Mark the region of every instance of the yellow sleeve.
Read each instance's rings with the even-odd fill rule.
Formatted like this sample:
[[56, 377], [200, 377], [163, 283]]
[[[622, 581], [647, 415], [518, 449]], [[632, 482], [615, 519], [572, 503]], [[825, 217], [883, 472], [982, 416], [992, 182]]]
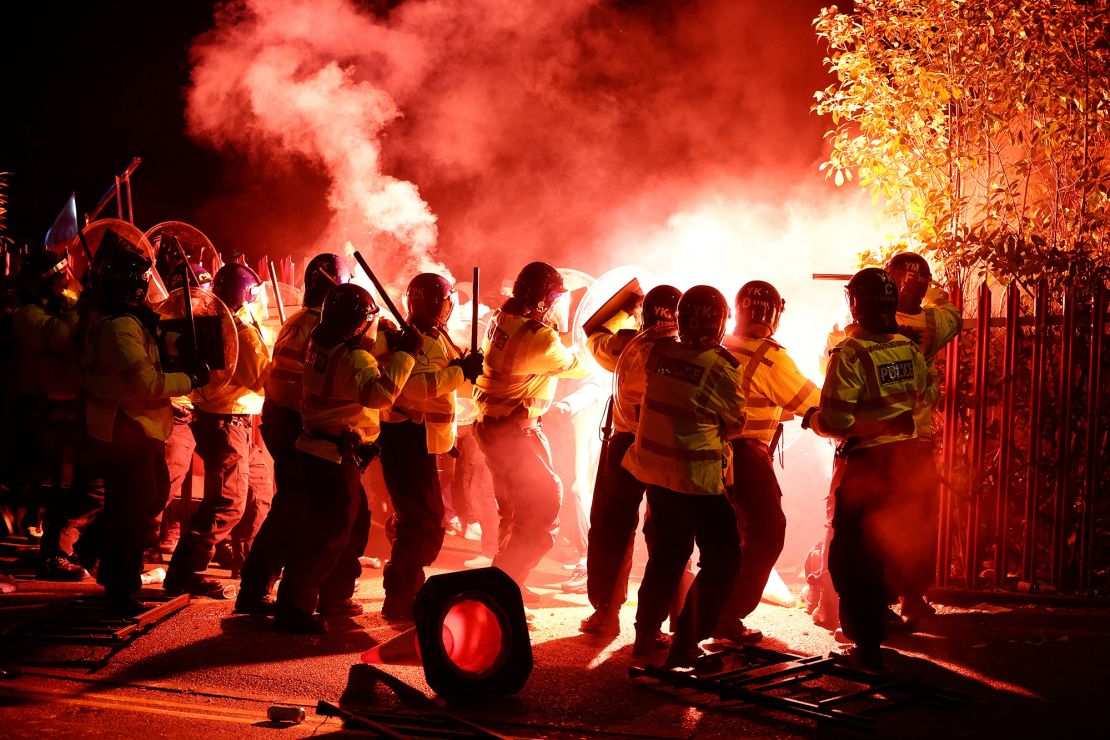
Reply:
[[145, 338], [145, 330], [135, 318], [128, 316], [111, 319], [109, 330], [101, 333], [101, 356], [119, 361], [118, 376], [122, 397], [145, 401], [165, 399], [186, 394], [192, 389], [192, 383], [185, 373], [162, 373], [156, 363], [156, 359], [148, 354]]
[[537, 351], [537, 359], [535, 368], [529, 368], [530, 373], [537, 375], [555, 376], [561, 378], [585, 378], [589, 373], [588, 369], [580, 362], [576, 354], [567, 349], [559, 339], [557, 334], [549, 328], [545, 327], [537, 336], [537, 340], [545, 344], [541, 344], [542, 354]]
[[958, 334], [962, 326], [962, 316], [959, 308], [952, 304], [946, 292], [934, 286], [930, 286], [926, 293], [923, 303], [925, 304], [924, 311], [928, 312], [934, 327], [934, 336], [932, 345], [926, 353], [927, 357], [932, 357]]
[[358, 365], [354, 379], [359, 403], [369, 408], [385, 408], [391, 406], [400, 394], [415, 364], [414, 358], [406, 352], [395, 352], [384, 370], [380, 369], [375, 359], [368, 352], [356, 350], [350, 353], [353, 359]]
[[723, 440], [739, 436], [744, 427], [745, 417], [744, 409], [745, 399], [741, 384], [741, 376], [739, 370], [729, 365], [719, 365], [716, 372], [717, 376], [711, 396], [714, 400], [712, 411], [718, 415], [721, 421], [721, 432]]
[[794, 416], [801, 416], [810, 408], [818, 406], [820, 402], [820, 391], [816, 385], [800, 372], [793, 360], [785, 352], [779, 351], [774, 358], [774, 369], [761, 368], [756, 377], [761, 391], [778, 406]]
[[239, 354], [232, 383], [255, 393], [261, 392], [266, 380], [270, 363], [269, 351], [257, 329], [248, 324], [240, 323], [238, 327]]
[[810, 426], [819, 436], [840, 438], [847, 437], [855, 424], [855, 406], [864, 381], [859, 372], [859, 365], [847, 359], [843, 351], [834, 351], [831, 356], [829, 366], [821, 393], [819, 411], [811, 417]]
[[67, 310], [60, 316], [55, 316], [38, 306], [33, 304], [15, 312], [13, 319], [21, 347], [27, 351], [38, 352], [59, 349], [73, 341], [73, 334], [79, 316], [75, 310]]
[[404, 388], [406, 398], [419, 401], [433, 399], [447, 394], [456, 390], [466, 382], [460, 366], [455, 365], [446, 367], [440, 370], [424, 372], [414, 372], [410, 375]]

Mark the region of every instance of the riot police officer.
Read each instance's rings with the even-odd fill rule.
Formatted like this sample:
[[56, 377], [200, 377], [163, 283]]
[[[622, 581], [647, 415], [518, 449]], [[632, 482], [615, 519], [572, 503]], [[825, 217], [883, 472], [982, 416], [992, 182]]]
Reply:
[[283, 578], [278, 592], [275, 626], [282, 631], [319, 634], [327, 624], [313, 613], [318, 609], [323, 617], [361, 612], [351, 599], [361, 568], [358, 558], [363, 554], [369, 533], [370, 515], [360, 475], [377, 452], [381, 409], [391, 405], [404, 387], [424, 339], [414, 331], [391, 334], [389, 340], [394, 355], [383, 369], [363, 344], [374, 339], [365, 335], [376, 329], [378, 308], [366, 290], [348, 282], [329, 291], [323, 305], [319, 324], [311, 331], [302, 379], [303, 393], [301, 411], [303, 430], [296, 443], [301, 477], [314, 485], [294, 487], [299, 527], [290, 540]]
[[446, 278], [429, 272], [414, 276], [406, 291], [409, 324], [422, 336], [422, 344], [412, 372], [392, 407], [382, 410], [380, 444], [383, 476], [393, 509], [395, 531], [390, 558], [383, 571], [384, 600], [381, 614], [391, 620], [412, 620], [412, 602], [424, 581], [423, 568], [432, 565], [442, 546], [444, 506], [435, 456], [454, 449], [456, 389], [468, 381], [474, 382], [483, 371], [482, 353], [464, 354], [450, 339], [445, 328], [457, 302], [455, 288]]
[[895, 517], [897, 498], [907, 492], [892, 485], [914, 460], [914, 410], [919, 402], [929, 402], [935, 391], [924, 357], [913, 342], [897, 333], [898, 288], [883, 269], [867, 268], [854, 275], [846, 289], [853, 322], [846, 329], [847, 338], [832, 350], [818, 409], [811, 409], [803, 419], [803, 427], [840, 441], [837, 452], [841, 470], [834, 476], [832, 534], [828, 556], [829, 574], [840, 598], [839, 615], [845, 637], [856, 645], [846, 656], [862, 668], [882, 668], [881, 642], [886, 638], [886, 605], [891, 586], [900, 582], [899, 566], [905, 537]]
[[720, 641], [734, 643], [755, 642], [763, 638], [761, 633], [744, 625], [743, 621], [758, 605], [768, 578], [782, 550], [785, 538], [786, 521], [781, 502], [782, 496], [772, 464], [772, 444], [784, 413], [801, 416], [819, 403], [819, 391], [815, 384], [803, 375], [782, 346], [773, 338], [786, 304], [775, 287], [765, 281], [751, 281], [740, 288], [735, 299], [736, 325], [733, 333], [725, 336], [724, 345], [741, 363], [742, 388], [746, 399], [746, 419], [740, 435], [731, 440], [734, 468], [734, 483], [728, 487], [728, 494], [735, 510], [742, 540], [743, 561], [733, 592], [713, 636]]
[[144, 304], [152, 263], [150, 259], [123, 245], [111, 249], [102, 242], [91, 272], [91, 311], [84, 317], [80, 337], [80, 373], [85, 395], [85, 419], [89, 442], [83, 451], [86, 460], [104, 479], [104, 509], [96, 524], [100, 557], [97, 580], [104, 586], [110, 612], [120, 616], [142, 610], [133, 597], [140, 587], [144, 541], [153, 526], [154, 518], [164, 507], [169, 488], [164, 444], [172, 428], [171, 397], [183, 395], [208, 383], [210, 369], [195, 358], [189, 373], [162, 373], [155, 333], [158, 315]]
[[305, 268], [303, 308], [288, 319], [279, 332], [273, 351], [273, 360], [265, 386], [265, 396], [261, 416], [261, 433], [274, 464], [275, 491], [270, 511], [258, 532], [243, 564], [240, 588], [235, 610], [240, 613], [270, 614], [274, 610], [270, 594], [285, 562], [287, 541], [298, 525], [293, 491], [301, 485], [296, 450], [296, 441], [302, 430], [301, 410], [303, 391], [304, 358], [310, 334], [319, 322], [321, 307], [327, 294], [336, 285], [350, 281], [350, 271], [341, 257], [331, 253], [323, 253], [313, 258]]
[[[198, 452], [205, 465], [203, 498], [173, 554], [163, 588], [168, 592], [210, 596], [223, 594], [222, 584], [199, 576], [208, 566], [219, 543], [231, 534], [243, 517], [248, 505], [250, 467], [263, 453], [253, 440], [254, 420], [261, 411], [263, 385], [270, 357], [254, 312], [261, 280], [253, 270], [240, 264], [228, 263], [218, 271], [213, 282], [213, 292], [233, 314], [239, 347], [235, 370], [229, 383], [218, 391], [197, 393], [194, 397], [194, 419], [192, 425]], [[261, 509], [255, 527], [259, 526], [273, 494], [272, 481], [268, 479], [253, 492]], [[240, 555], [256, 532], [251, 531], [234, 539]]]
[[647, 487], [648, 506], [656, 530], [638, 600], [634, 657], [648, 660], [668, 642], [659, 630], [696, 541], [700, 554], [700, 568], [677, 620], [666, 663], [673, 667], [691, 666], [701, 653], [698, 643], [710, 636], [730, 595], [740, 564], [740, 540], [731, 504], [725, 494], [727, 485], [732, 479], [732, 452], [728, 440], [742, 432], [745, 406], [738, 361], [720, 346], [728, 315], [728, 303], [717, 289], [703, 285], [686, 290], [677, 306], [678, 341], [654, 341], [641, 369], [629, 375], [627, 381], [644, 387], [634, 442], [624, 457], [623, 466]]
[[559, 302], [567, 299], [567, 291], [560, 273], [548, 263], [534, 262], [523, 267], [513, 284], [512, 296], [492, 315], [483, 341], [484, 373], [475, 383], [474, 398], [479, 410], [477, 436], [493, 477], [501, 524], [501, 544], [492, 564], [505, 572], [519, 584], [526, 603], [536, 604], [540, 597], [524, 587], [525, 578], [554, 544], [563, 485], [554, 470], [551, 453], [541, 419], [552, 403], [558, 378], [582, 378], [589, 373], [574, 354], [564, 347], [553, 327]]

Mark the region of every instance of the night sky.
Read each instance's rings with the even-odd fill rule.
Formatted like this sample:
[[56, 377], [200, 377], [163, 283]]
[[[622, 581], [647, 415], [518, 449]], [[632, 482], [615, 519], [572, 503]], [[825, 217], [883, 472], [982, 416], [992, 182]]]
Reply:
[[221, 181], [225, 159], [189, 140], [184, 131], [182, 90], [188, 80], [188, 50], [190, 39], [212, 27], [211, 5], [202, 2], [166, 3], [134, 2], [84, 3], [48, 1], [29, 3], [4, 3], [0, 11], [2, 70], [3, 113], [0, 134], [0, 171], [8, 172], [9, 233], [18, 240], [39, 242], [71, 191], [76, 191], [79, 213], [92, 207], [134, 155], [144, 159], [133, 179], [135, 221], [144, 228], [166, 219], [188, 220], [208, 197], [211, 184]]
[[[0, 9], [3, 114], [0, 118], [0, 172], [9, 172], [7, 233], [18, 241], [39, 243], [71, 191], [76, 192], [79, 215], [91, 209], [134, 155], [144, 159], [133, 178], [135, 223], [145, 229], [163, 220], [186, 220], [207, 233], [222, 251], [271, 252], [280, 256], [309, 241], [327, 225], [329, 214], [321, 197], [329, 181], [312, 162], [285, 162], [282, 173], [265, 172], [244, 153], [229, 149], [217, 152], [185, 133], [185, 91], [190, 81], [190, 44], [214, 26], [213, 1], [76, 3], [47, 0], [32, 3], [4, 3]], [[759, 150], [763, 163], [789, 159], [792, 168], [815, 180], [824, 125], [807, 112], [812, 91], [825, 83], [820, 56], [809, 22], [823, 3], [809, 0], [779, 9], [756, 3], [764, 23], [782, 25], [781, 38], [805, 54], [782, 50], [785, 70], [778, 79], [764, 67], [755, 74], [793, 89], [791, 101], [770, 125], [775, 141]], [[488, 222], [457, 236], [456, 229], [474, 221], [468, 183], [450, 177], [446, 168], [428, 175], [434, 165], [415, 147], [398, 156], [388, 147], [387, 172], [416, 183], [439, 220], [441, 241], [457, 251], [474, 242], [473, 232], [494, 231]], [[676, 3], [671, 0], [615, 0], [607, 5], [616, 12], [638, 17], [642, 27], [667, 26]], [[720, 121], [722, 151], [735, 150], [735, 162], [722, 158], [719, 169], [728, 171], [753, 159], [740, 151], [754, 140], [741, 116], [734, 122], [726, 117]], [[671, 151], [659, 153], [657, 171], [645, 169], [644, 180], [682, 171], [690, 157], [680, 141]], [[410, 121], [420, 121], [421, 109], [404, 108], [406, 119], [389, 132], [399, 140], [410, 132]], [[635, 105], [652, 103], [651, 90], [631, 85], [622, 91]], [[382, 0], [357, 3], [362, 8], [383, 12], [399, 3]], [[538, 209], [549, 206], [538, 199], [522, 207]], [[797, 122], [797, 131], [782, 127], [782, 119]], [[486, 182], [472, 192], [490, 192]], [[781, 157], [773, 147], [787, 147]], [[274, 186], [294, 182], [298, 188]], [[590, 226], [587, 215], [580, 231]]]

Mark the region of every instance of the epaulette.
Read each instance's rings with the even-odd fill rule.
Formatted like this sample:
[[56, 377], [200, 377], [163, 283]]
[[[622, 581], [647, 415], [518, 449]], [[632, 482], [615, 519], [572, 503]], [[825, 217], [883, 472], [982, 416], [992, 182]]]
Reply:
[[715, 350], [718, 355], [728, 361], [732, 367], [736, 368], [740, 366], [740, 361], [730, 352], [723, 347], [718, 346]]
[[537, 319], [531, 318], [526, 318], [524, 321], [524, 326], [534, 333], [537, 333], [548, 326]]

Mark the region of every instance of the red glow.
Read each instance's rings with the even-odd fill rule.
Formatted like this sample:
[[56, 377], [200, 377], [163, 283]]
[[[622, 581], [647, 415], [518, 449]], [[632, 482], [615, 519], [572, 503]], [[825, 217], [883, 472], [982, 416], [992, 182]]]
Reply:
[[476, 600], [462, 600], [452, 605], [443, 620], [442, 640], [445, 653], [457, 669], [464, 673], [479, 674], [485, 673], [496, 667], [503, 656], [503, 632], [500, 621], [494, 612], [486, 603]]

